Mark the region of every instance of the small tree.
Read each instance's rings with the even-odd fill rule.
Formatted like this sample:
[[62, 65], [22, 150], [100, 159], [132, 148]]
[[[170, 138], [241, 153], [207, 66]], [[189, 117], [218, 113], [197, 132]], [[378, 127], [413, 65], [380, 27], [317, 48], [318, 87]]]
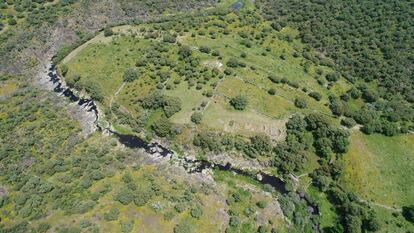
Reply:
[[195, 231], [192, 230], [192, 226], [185, 222], [182, 222], [178, 224], [174, 227], [174, 233], [191, 233]]
[[262, 201], [258, 201], [256, 204], [259, 208], [264, 209], [267, 205], [267, 203], [265, 201], [261, 200]]
[[244, 110], [246, 107], [248, 103], [248, 101], [246, 97], [240, 95], [235, 97], [230, 100], [230, 104], [237, 110]]
[[302, 109], [307, 107], [307, 103], [305, 99], [301, 97], [298, 97], [296, 98], [294, 103], [296, 107], [301, 108], [302, 108]]
[[115, 208], [113, 208], [108, 211], [110, 212], [104, 213], [104, 219], [107, 221], [112, 221], [117, 220], [120, 212], [119, 209]]
[[195, 112], [197, 113], [193, 113], [191, 116], [191, 121], [196, 124], [197, 124], [201, 123], [202, 119], [202, 114], [199, 112]]
[[345, 118], [341, 120], [341, 124], [346, 127], [349, 128], [351, 128], [355, 126], [356, 124], [355, 120], [352, 118]]
[[174, 37], [174, 36], [170, 34], [167, 34], [163, 36], [163, 42], [171, 43], [175, 43], [176, 41], [176, 37]]
[[104, 36], [107, 37], [112, 36], [114, 34], [111, 28], [105, 28], [104, 31]]
[[125, 82], [131, 82], [137, 79], [138, 77], [138, 72], [133, 68], [128, 68], [125, 72], [123, 77]]
[[181, 46], [179, 49], [178, 54], [179, 54], [181, 58], [186, 58], [192, 55], [192, 52], [190, 47], [188, 46]]
[[318, 101], [320, 101], [322, 99], [322, 95], [318, 92], [312, 92], [308, 94], [310, 95], [309, 96], [313, 98]]
[[414, 205], [410, 205], [412, 206], [404, 206], [402, 209], [402, 213], [404, 217], [406, 220], [411, 222], [414, 223]]
[[165, 117], [163, 117], [158, 120], [152, 125], [152, 128], [157, 135], [161, 137], [165, 137], [169, 135], [171, 133], [172, 127], [172, 123], [168, 121], [169, 120]]
[[235, 58], [230, 58], [227, 63], [226, 63], [228, 67], [232, 67], [234, 68], [239, 66], [239, 61]]
[[200, 49], [200, 52], [209, 54], [211, 50], [209, 47], [205, 46], [200, 46], [199, 51]]
[[276, 90], [274, 88], [270, 88], [268, 91], [269, 94], [271, 95], [275, 95], [276, 94]]

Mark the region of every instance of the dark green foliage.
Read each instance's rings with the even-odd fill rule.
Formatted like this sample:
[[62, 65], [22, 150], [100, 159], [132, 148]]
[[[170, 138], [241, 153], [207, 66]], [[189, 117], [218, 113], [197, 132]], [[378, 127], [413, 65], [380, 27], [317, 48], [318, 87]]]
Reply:
[[108, 212], [104, 213], [103, 217], [105, 221], [112, 221], [117, 220], [120, 212], [119, 213], [119, 209], [115, 208], [111, 208]]
[[230, 217], [229, 226], [234, 227], [236, 227], [240, 225], [241, 223], [240, 219], [236, 216], [232, 216]]
[[367, 231], [372, 232], [376, 232], [380, 230], [381, 228], [380, 222], [379, 221], [377, 217], [373, 214], [372, 214], [367, 217], [367, 218], [363, 220], [363, 223], [362, 228]]
[[163, 105], [164, 112], [167, 118], [171, 117], [173, 115], [181, 110], [181, 101], [179, 98], [173, 97], [165, 97]]
[[40, 223], [37, 227], [32, 230], [32, 233], [45, 233], [52, 227], [49, 224], [45, 223]]
[[120, 222], [121, 228], [121, 232], [124, 233], [128, 233], [132, 231], [133, 229], [134, 224], [134, 220], [128, 220], [126, 221], [122, 221]]
[[118, 201], [123, 204], [126, 205], [132, 202], [135, 198], [135, 196], [134, 191], [126, 187], [122, 187], [114, 196], [114, 200]]
[[107, 37], [112, 36], [114, 34], [111, 28], [105, 28], [104, 31], [104, 36]]
[[339, 116], [343, 115], [345, 111], [345, 107], [343, 102], [337, 97], [333, 95], [330, 95], [329, 98], [329, 107], [334, 115]]
[[97, 84], [93, 82], [92, 82], [87, 81], [82, 83], [82, 86], [93, 99], [97, 101], [102, 101], [104, 98], [103, 93], [101, 87]]
[[268, 79], [274, 83], [280, 83], [281, 82], [281, 78], [278, 77], [274, 75], [270, 75], [269, 74]]
[[330, 73], [326, 75], [326, 79], [331, 82], [335, 82], [336, 81], [340, 78], [340, 74], [337, 72], [332, 72], [334, 73]]
[[235, 108], [233, 109], [240, 110], [244, 110], [246, 107], [248, 103], [248, 101], [246, 97], [241, 95], [234, 97], [230, 100], [230, 104]]
[[250, 138], [251, 142], [251, 147], [255, 149], [258, 153], [259, 154], [267, 153], [271, 151], [272, 147], [271, 141], [269, 137], [266, 135], [256, 135]]
[[313, 98], [318, 101], [320, 101], [322, 99], [322, 95], [320, 93], [316, 92], [313, 92], [309, 93], [309, 96]]
[[351, 118], [343, 118], [341, 121], [341, 123], [342, 125], [348, 127], [346, 128], [351, 128], [355, 126], [356, 124], [355, 120]]
[[263, 209], [267, 206], [267, 202], [264, 201], [260, 201], [255, 204], [260, 208]]
[[211, 54], [216, 57], [220, 56], [220, 52], [218, 50], [214, 50], [214, 52], [213, 50]]
[[152, 197], [154, 193], [150, 188], [146, 187], [140, 187], [136, 192], [134, 201], [135, 205], [140, 206], [142, 206], [149, 202], [149, 201]]
[[219, 151], [221, 148], [221, 142], [215, 134], [209, 133], [203, 132], [205, 133], [199, 133], [194, 137], [193, 142], [194, 145], [200, 147], [204, 149], [207, 149], [211, 151]]
[[[317, 49], [325, 51], [328, 56], [335, 61], [335, 68], [347, 77], [355, 77], [368, 82], [374, 80], [381, 86], [389, 90], [380, 94], [390, 99], [400, 93], [407, 97], [412, 90], [412, 83], [409, 78], [412, 73], [409, 67], [412, 63], [413, 39], [413, 32], [406, 29], [413, 27], [410, 12], [410, 3], [405, 1], [392, 2], [388, 1], [379, 3], [375, 1], [352, 2], [352, 4], [330, 0], [326, 1], [292, 1], [285, 0], [276, 2], [265, 0], [264, 14], [271, 19], [277, 19], [272, 25], [279, 29], [278, 23], [287, 23], [298, 28], [303, 42], [307, 43]], [[375, 48], [375, 52], [369, 52]], [[332, 77], [334, 81], [337, 77]]]
[[0, 232], [3, 233], [27, 233], [28, 231], [28, 222], [22, 222], [12, 226], [9, 226], [6, 228], [5, 229], [3, 225], [0, 225]]
[[172, 123], [165, 117], [161, 117], [160, 119], [156, 120], [152, 126], [152, 128], [156, 134], [156, 135], [161, 137], [165, 137], [172, 134]]
[[192, 54], [191, 48], [187, 46], [181, 46], [179, 49], [178, 53], [182, 59], [186, 58], [191, 56]]
[[10, 18], [8, 21], [8, 24], [12, 26], [17, 24], [17, 22], [14, 18]]
[[201, 123], [202, 119], [202, 115], [203, 117], [202, 113], [198, 112], [196, 112], [192, 114], [191, 117], [191, 121], [196, 124], [197, 124]]
[[305, 108], [307, 107], [307, 103], [305, 99], [301, 97], [297, 97], [294, 102], [295, 106], [299, 108]]
[[235, 58], [230, 58], [227, 62], [226, 64], [228, 67], [237, 68], [239, 66], [240, 62]]
[[165, 96], [158, 91], [154, 91], [142, 99], [140, 100], [141, 104], [142, 107], [146, 109], [155, 109], [162, 108], [166, 117], [168, 118], [170, 117], [181, 110], [181, 101], [178, 97], [173, 97]]
[[206, 53], [208, 53], [206, 54], [210, 53], [211, 49], [209, 47], [205, 46], [200, 46], [199, 50], [201, 51], [199, 52]]
[[414, 223], [414, 205], [410, 205], [412, 206], [405, 206], [401, 209], [403, 209], [402, 215], [403, 213], [403, 215], [406, 220], [411, 222]]
[[276, 94], [276, 90], [274, 88], [270, 88], [268, 91], [269, 94], [271, 95], [275, 95]]
[[175, 43], [176, 41], [176, 37], [170, 34], [167, 34], [163, 36], [163, 42], [171, 43]]
[[124, 73], [124, 74], [123, 78], [125, 82], [131, 82], [135, 80], [139, 77], [138, 72], [137, 73], [136, 69], [132, 68], [128, 68]]
[[[280, 30], [282, 24], [294, 27], [299, 30], [301, 40], [314, 48], [308, 49], [301, 54], [307, 59], [332, 68], [334, 71], [325, 75], [327, 82], [335, 82], [342, 76], [353, 85], [351, 89], [340, 95], [341, 99], [331, 97], [329, 106], [334, 114], [338, 116], [344, 115], [348, 117], [352, 117], [360, 124], [364, 125], [363, 132], [368, 133], [380, 133], [391, 136], [397, 134], [399, 125], [411, 124], [412, 120], [400, 118], [408, 114], [392, 114], [388, 112], [408, 112], [412, 110], [414, 84], [411, 79], [412, 75], [413, 51], [413, 31], [406, 30], [414, 26], [410, 13], [410, 3], [406, 1], [389, 2], [378, 2], [371, 0], [359, 2], [355, 1], [352, 4], [330, 0], [325, 1], [297, 0], [292, 1], [282, 0], [277, 2], [267, 0], [260, 2], [264, 16], [273, 21], [271, 25], [277, 30]], [[377, 112], [379, 119], [368, 120], [364, 124], [358, 120], [359, 116], [354, 116], [346, 103], [361, 97], [367, 103], [371, 111]], [[313, 51], [324, 51], [324, 56], [313, 55]], [[318, 77], [323, 74], [322, 70], [316, 70]], [[386, 120], [395, 124], [388, 124], [381, 119]], [[396, 102], [401, 107], [396, 107]], [[322, 85], [323, 80], [319, 79]]]
[[191, 216], [194, 218], [199, 219], [202, 215], [203, 214], [202, 210], [200, 206], [195, 206], [197, 207], [192, 208], [190, 212]]

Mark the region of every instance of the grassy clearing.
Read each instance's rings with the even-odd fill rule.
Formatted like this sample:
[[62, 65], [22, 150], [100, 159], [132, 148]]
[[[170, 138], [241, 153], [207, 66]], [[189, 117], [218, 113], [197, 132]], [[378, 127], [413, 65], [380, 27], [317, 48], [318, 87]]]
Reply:
[[[181, 101], [181, 110], [170, 118], [173, 123], [191, 126], [190, 118], [194, 111], [203, 111], [200, 106], [203, 102], [207, 103], [200, 129], [211, 129], [249, 136], [259, 133], [264, 133], [277, 140], [283, 139], [284, 123], [291, 114], [299, 111], [305, 113], [317, 111], [330, 115], [330, 111], [325, 105], [329, 93], [342, 92], [348, 88], [347, 84], [341, 81], [334, 85], [330, 91], [318, 83], [316, 79], [324, 79], [323, 74], [331, 72], [330, 68], [314, 64], [302, 57], [300, 52], [305, 46], [296, 37], [299, 33], [291, 28], [285, 28], [278, 32], [270, 28], [270, 24], [255, 14], [250, 15], [243, 13], [230, 13], [222, 17], [214, 16], [183, 18], [176, 22], [145, 24], [134, 26], [125, 25], [112, 28], [116, 35], [105, 38], [102, 33], [70, 54], [64, 61], [69, 67], [68, 77], [79, 74], [84, 82], [93, 82], [101, 88], [104, 96], [103, 104], [106, 109], [108, 102], [122, 82], [124, 71], [131, 67], [135, 67], [135, 62], [145, 59], [145, 55], [153, 52], [155, 43], [166, 47], [167, 51], [162, 53], [161, 58], [175, 63], [174, 69], [168, 66], [149, 64], [137, 68], [140, 74], [139, 79], [126, 84], [114, 101], [129, 117], [137, 119], [146, 114], [137, 102], [157, 87], [168, 96], [178, 97]], [[163, 34], [177, 34], [177, 42], [191, 47], [194, 58], [198, 60], [197, 70], [192, 72], [199, 76], [195, 81], [179, 75], [176, 68], [189, 65], [178, 59], [179, 46], [175, 43], [162, 42]], [[228, 97], [233, 97], [240, 94], [245, 95], [249, 100], [248, 109], [242, 112], [235, 111], [229, 106]], [[232, 68], [233, 75], [223, 75], [230, 57], [244, 63], [245, 67]], [[283, 83], [273, 84], [267, 77], [270, 73], [300, 86], [295, 88]], [[308, 103], [308, 109], [299, 109], [293, 105], [296, 97], [303, 97]], [[311, 91], [319, 91], [323, 96], [319, 103], [306, 94]], [[223, 79], [215, 77], [205, 78], [207, 73], [214, 69], [218, 70]], [[198, 51], [202, 47], [207, 47], [212, 51], [217, 51], [219, 56]], [[149, 129], [153, 118], [151, 112], [145, 122], [146, 128]], [[242, 1], [245, 9], [255, 8], [250, 1]], [[221, 2], [220, 7], [230, 7], [233, 1]], [[160, 72], [170, 73], [165, 81], [159, 77]], [[267, 94], [270, 88], [276, 89], [276, 95]], [[214, 96], [210, 98], [205, 97], [206, 92], [212, 92]], [[251, 44], [247, 47], [243, 44], [248, 40]], [[252, 27], [250, 21], [254, 21], [256, 26]], [[309, 67], [304, 69], [304, 63]], [[190, 132], [183, 129], [182, 132]]]
[[399, 213], [387, 210], [383, 208], [373, 206], [375, 207], [373, 207], [378, 217], [379, 221], [381, 225], [381, 229], [380, 232], [384, 232], [401, 233], [413, 232], [414, 230], [414, 224], [411, 223], [405, 220], [403, 216]]
[[179, 83], [177, 87], [171, 90], [166, 90], [165, 94], [169, 96], [178, 97], [182, 102], [181, 111], [175, 114], [171, 118], [171, 122], [179, 124], [186, 124], [191, 123], [191, 116], [194, 110], [201, 109], [200, 106], [203, 101], [208, 102], [208, 98], [202, 95], [202, 91], [198, 91], [193, 88], [189, 89], [185, 83]]
[[216, 130], [221, 130], [225, 132], [241, 134], [247, 136], [252, 136], [261, 133], [267, 134], [272, 138], [280, 140], [285, 136], [284, 129], [285, 120], [281, 119], [272, 119], [266, 116], [259, 114], [252, 109], [248, 109], [243, 111], [238, 111], [231, 108], [226, 100], [220, 96], [216, 96], [205, 111], [203, 118], [202, 125]]
[[399, 208], [404, 205], [414, 204], [414, 169], [414, 135], [411, 134], [392, 137], [388, 137], [380, 135], [370, 135], [368, 136], [358, 132], [354, 132], [351, 137], [351, 145], [348, 153], [343, 156], [346, 164], [344, 182], [350, 189], [355, 191], [363, 198], [378, 203]]

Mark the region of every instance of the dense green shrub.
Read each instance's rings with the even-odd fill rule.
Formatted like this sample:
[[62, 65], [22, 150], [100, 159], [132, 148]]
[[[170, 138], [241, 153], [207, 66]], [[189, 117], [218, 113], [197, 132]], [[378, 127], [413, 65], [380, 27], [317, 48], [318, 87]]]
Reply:
[[322, 95], [318, 92], [312, 92], [308, 94], [310, 95], [309, 96], [313, 98], [318, 101], [320, 101], [322, 99]]
[[175, 43], [176, 41], [176, 37], [170, 34], [165, 34], [163, 37], [163, 42], [171, 43]]
[[192, 229], [191, 225], [189, 225], [189, 224], [185, 222], [182, 222], [178, 224], [174, 227], [174, 233], [193, 233], [194, 231]]
[[107, 37], [112, 36], [114, 33], [111, 28], [105, 28], [104, 31], [104, 36]]
[[274, 88], [270, 88], [268, 91], [269, 94], [271, 95], [275, 95], [276, 94], [276, 90]]
[[156, 134], [157, 135], [161, 137], [165, 137], [172, 134], [172, 123], [165, 117], [161, 117], [161, 118], [157, 120], [153, 123], [152, 128]]
[[234, 97], [230, 100], [230, 104], [232, 105], [234, 109], [239, 110], [243, 110], [247, 107], [248, 101], [246, 97], [244, 96], [241, 95]]
[[269, 74], [268, 79], [274, 83], [280, 83], [281, 82], [281, 78], [278, 77], [274, 75], [270, 75]]
[[297, 97], [294, 102], [295, 106], [299, 108], [305, 108], [307, 107], [307, 103], [305, 99], [301, 97]]
[[105, 221], [113, 221], [118, 219], [119, 213], [120, 215], [119, 209], [115, 208], [111, 208], [108, 212], [104, 213], [103, 217]]
[[196, 124], [197, 124], [201, 123], [202, 119], [202, 115], [203, 117], [202, 113], [198, 112], [196, 112], [192, 114], [191, 117], [191, 121]]
[[209, 54], [211, 50], [209, 47], [205, 46], [200, 46], [199, 51], [200, 49], [200, 52]]
[[343, 118], [341, 121], [341, 123], [342, 125], [348, 127], [346, 128], [351, 128], [355, 126], [356, 124], [355, 120], [352, 118]]
[[123, 78], [125, 82], [131, 82], [135, 80], [139, 77], [137, 70], [136, 70], [133, 68], [128, 68], [124, 73], [124, 74]]
[[403, 213], [403, 215], [406, 220], [411, 222], [414, 223], [414, 205], [410, 205], [412, 206], [405, 206], [401, 209], [403, 209], [402, 215]]

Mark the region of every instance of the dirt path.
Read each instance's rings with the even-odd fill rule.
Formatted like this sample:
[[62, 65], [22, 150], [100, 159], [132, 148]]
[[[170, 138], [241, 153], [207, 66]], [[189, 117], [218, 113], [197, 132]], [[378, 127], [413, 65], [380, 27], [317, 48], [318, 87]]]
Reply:
[[126, 83], [124, 82], [123, 82], [114, 94], [113, 96], [112, 94], [109, 104], [112, 116], [116, 118], [114, 119], [117, 119], [117, 116], [113, 113], [112, 109], [112, 105], [115, 98], [116, 100], [116, 98], [120, 92], [124, 87]]
[[361, 202], [371, 205], [386, 209], [397, 212], [402, 212], [402, 208], [397, 208], [393, 207], [378, 203], [373, 202], [363, 199], [359, 199]]
[[101, 33], [81, 45], [68, 54], [62, 61], [62, 63], [66, 64], [67, 63], [76, 56], [84, 49], [89, 45], [95, 43], [106, 43], [110, 42], [112, 38], [110, 37], [106, 37], [102, 34], [104, 33]]

